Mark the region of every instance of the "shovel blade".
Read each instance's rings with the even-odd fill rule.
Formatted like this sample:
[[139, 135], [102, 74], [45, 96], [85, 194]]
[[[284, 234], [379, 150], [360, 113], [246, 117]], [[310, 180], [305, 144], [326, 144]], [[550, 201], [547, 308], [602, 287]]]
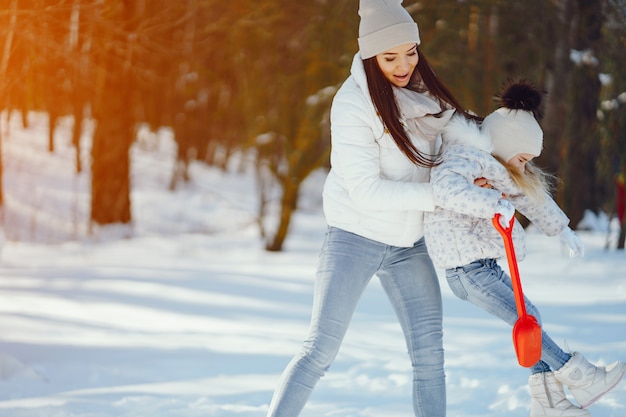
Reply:
[[515, 324], [513, 330], [513, 341], [519, 364], [524, 367], [530, 367], [537, 363], [541, 358], [542, 344], [542, 332], [541, 327], [534, 316], [530, 315], [526, 315], [519, 318]]

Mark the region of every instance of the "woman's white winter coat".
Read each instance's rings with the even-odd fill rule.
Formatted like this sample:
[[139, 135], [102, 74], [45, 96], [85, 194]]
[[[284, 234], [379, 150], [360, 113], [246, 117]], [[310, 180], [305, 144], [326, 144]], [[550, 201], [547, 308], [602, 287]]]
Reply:
[[[391, 136], [385, 129], [371, 99], [361, 58], [358, 53], [354, 58], [350, 76], [336, 94], [331, 109], [331, 169], [325, 183], [323, 194], [324, 213], [328, 224], [373, 240], [393, 246], [409, 247], [423, 237], [423, 212], [434, 209], [431, 187], [428, 183], [430, 169], [416, 166], [399, 149]], [[438, 153], [440, 142], [439, 131], [436, 136], [426, 138], [410, 133], [412, 142], [425, 154]], [[440, 111], [438, 106], [434, 108], [417, 104], [412, 114], [418, 121], [420, 115]]]
[[[491, 155], [492, 146], [490, 138], [482, 133], [476, 123], [460, 117], [454, 117], [443, 132], [442, 163], [431, 170], [431, 183], [436, 207], [434, 211], [426, 214], [424, 221], [426, 243], [430, 255], [436, 266], [447, 269], [462, 266], [477, 260], [487, 258], [498, 259], [506, 256], [502, 238], [491, 222], [496, 212], [497, 204], [504, 194], [509, 201], [540, 230], [549, 236], [556, 236], [568, 226], [569, 219], [550, 196], [546, 195], [544, 201], [538, 205], [522, 193], [512, 180], [505, 167]], [[513, 239], [517, 259], [521, 261], [525, 256], [525, 242], [523, 228], [516, 220], [513, 231]], [[483, 188], [473, 184], [474, 180], [483, 177], [496, 189]]]

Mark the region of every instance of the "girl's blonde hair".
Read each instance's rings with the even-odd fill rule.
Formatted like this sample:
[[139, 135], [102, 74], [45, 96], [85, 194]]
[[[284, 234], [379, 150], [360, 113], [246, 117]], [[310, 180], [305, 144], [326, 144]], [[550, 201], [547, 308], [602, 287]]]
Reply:
[[554, 188], [555, 176], [545, 172], [531, 162], [526, 163], [524, 172], [522, 172], [508, 164], [499, 157], [494, 156], [506, 169], [514, 183], [519, 187], [523, 194], [532, 199], [535, 203], [539, 204], [543, 203], [548, 195], [550, 195]]

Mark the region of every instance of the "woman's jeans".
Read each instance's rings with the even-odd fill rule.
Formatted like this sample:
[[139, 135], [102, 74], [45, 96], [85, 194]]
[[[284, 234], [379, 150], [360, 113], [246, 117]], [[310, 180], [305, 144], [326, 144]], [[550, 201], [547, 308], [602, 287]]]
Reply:
[[269, 408], [267, 417], [295, 417], [299, 415], [317, 383], [329, 368], [337, 354], [359, 299], [374, 274], [378, 277], [395, 310], [405, 337], [413, 370], [413, 399], [415, 415], [419, 417], [444, 417], [446, 408], [444, 362], [442, 335], [442, 303], [438, 279], [423, 239], [417, 242], [413, 247], [405, 248], [389, 246], [330, 226], [321, 251], [315, 285], [311, 323], [309, 333], [300, 351], [289, 363], [282, 376]]
[[[494, 259], [482, 259], [463, 266], [446, 270], [446, 277], [451, 289], [456, 296], [472, 303], [509, 324], [513, 326], [518, 318], [518, 314], [511, 279], [500, 267]], [[572, 356], [565, 352], [542, 330], [542, 349], [541, 360], [530, 368], [532, 374], [560, 369]], [[533, 315], [540, 324], [541, 320], [538, 309], [525, 297], [525, 303], [528, 315]]]

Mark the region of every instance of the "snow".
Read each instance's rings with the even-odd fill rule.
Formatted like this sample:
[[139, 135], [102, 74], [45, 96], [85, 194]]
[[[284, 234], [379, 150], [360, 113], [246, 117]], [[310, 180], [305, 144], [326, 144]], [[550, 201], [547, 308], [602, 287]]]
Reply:
[[594, 67], [598, 66], [599, 62], [598, 58], [594, 54], [592, 50], [588, 49], [582, 51], [573, 49], [570, 52], [570, 60], [578, 66], [582, 66], [586, 65]]
[[[47, 153], [46, 118], [32, 112], [29, 129], [20, 128], [18, 117], [2, 118], [5, 201], [5, 241], [2, 249], [0, 272], [0, 417], [129, 417], [264, 416], [280, 374], [307, 333], [316, 261], [325, 230], [319, 197], [324, 172], [315, 172], [304, 186], [303, 199], [282, 253], [265, 252], [257, 230], [255, 179], [237, 160], [227, 172], [193, 163], [190, 183], [168, 192], [174, 152], [170, 131], [142, 132], [132, 150], [132, 192], [133, 226], [89, 227], [89, 173], [74, 174], [69, 135], [71, 120], [63, 119], [57, 131], [54, 154]], [[556, 341], [602, 365], [626, 357], [626, 253], [605, 247], [609, 238], [606, 219], [586, 217], [587, 229], [579, 233], [587, 248], [583, 259], [570, 259], [557, 238], [546, 238], [531, 228], [528, 235], [529, 255], [519, 266], [526, 294], [539, 306], [546, 329]], [[311, 397], [301, 417], [411, 417], [411, 374], [400, 328], [377, 280], [373, 280], [364, 294], [337, 359]], [[520, 417], [529, 415], [528, 371], [516, 363], [509, 326], [452, 296], [445, 280], [441, 280], [444, 302], [444, 328], [449, 417]], [[626, 382], [589, 409], [595, 417], [626, 416]], [[87, 129], [83, 159], [88, 167], [89, 151]]]

